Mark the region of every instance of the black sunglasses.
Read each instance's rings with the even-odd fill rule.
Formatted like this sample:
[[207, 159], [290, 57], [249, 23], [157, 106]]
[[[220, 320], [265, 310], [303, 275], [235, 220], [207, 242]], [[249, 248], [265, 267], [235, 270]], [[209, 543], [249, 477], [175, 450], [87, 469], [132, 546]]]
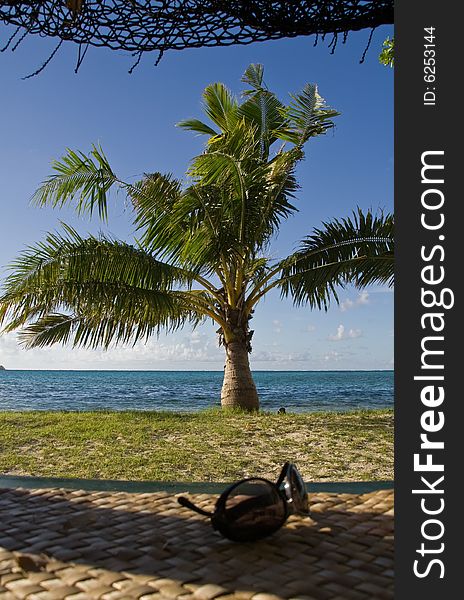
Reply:
[[233, 484], [224, 491], [216, 502], [214, 512], [208, 512], [198, 507], [184, 497], [179, 497], [178, 501], [181, 505], [210, 518], [213, 528], [229, 539], [241, 542], [258, 540], [272, 534], [282, 526], [291, 514], [310, 515], [305, 483], [294, 464], [286, 462], [283, 467], [276, 484], [264, 478], [247, 478]]

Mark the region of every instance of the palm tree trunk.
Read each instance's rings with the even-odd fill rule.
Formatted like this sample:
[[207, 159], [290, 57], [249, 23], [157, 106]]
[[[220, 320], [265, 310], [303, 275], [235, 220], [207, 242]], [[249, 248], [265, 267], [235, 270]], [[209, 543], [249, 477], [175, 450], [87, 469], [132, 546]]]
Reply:
[[221, 395], [221, 404], [223, 408], [240, 408], [250, 411], [255, 411], [259, 410], [259, 401], [249, 364], [249, 354], [245, 340], [230, 341], [226, 346], [226, 362], [224, 370], [224, 377]]

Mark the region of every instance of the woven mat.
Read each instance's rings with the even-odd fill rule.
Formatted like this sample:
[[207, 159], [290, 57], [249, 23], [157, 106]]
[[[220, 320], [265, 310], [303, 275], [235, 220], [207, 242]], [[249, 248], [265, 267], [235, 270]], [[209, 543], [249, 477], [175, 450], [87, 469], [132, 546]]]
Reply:
[[[239, 544], [227, 541], [213, 531], [208, 520], [178, 505], [175, 497], [166, 493], [135, 494], [107, 492], [66, 491], [61, 489], [0, 489], [0, 598], [36, 600], [118, 600], [122, 599], [159, 600], [273, 600], [294, 598], [300, 600], [380, 600], [393, 598], [393, 490], [384, 490], [360, 495], [352, 494], [318, 493], [310, 495], [312, 518], [291, 517], [285, 526], [270, 538], [255, 543]], [[195, 494], [190, 498], [204, 508], [213, 507], [216, 496]]]

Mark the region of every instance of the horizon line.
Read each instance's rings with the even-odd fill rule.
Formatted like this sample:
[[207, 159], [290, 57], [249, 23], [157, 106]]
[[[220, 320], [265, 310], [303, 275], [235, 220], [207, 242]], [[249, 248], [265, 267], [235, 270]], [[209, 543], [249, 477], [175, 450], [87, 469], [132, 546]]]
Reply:
[[[224, 369], [138, 369], [47, 369], [37, 368], [21, 369], [9, 368], [3, 367], [2, 372], [8, 372], [19, 371], [38, 372], [42, 371], [49, 372], [169, 372], [182, 373], [203, 372], [222, 373]], [[377, 369], [251, 369], [252, 372], [332, 372], [394, 372], [394, 369], [382, 369]]]

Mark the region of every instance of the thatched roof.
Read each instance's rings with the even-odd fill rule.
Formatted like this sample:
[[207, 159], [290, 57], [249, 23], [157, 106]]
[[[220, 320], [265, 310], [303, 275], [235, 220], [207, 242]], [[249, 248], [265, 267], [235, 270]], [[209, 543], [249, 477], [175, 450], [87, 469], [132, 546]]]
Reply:
[[341, 34], [344, 41], [349, 32], [366, 28], [373, 30], [380, 25], [393, 23], [393, 0], [147, 0], [84, 0], [6, 1], [0, 0], [0, 20], [12, 27], [2, 49], [13, 48], [27, 35], [38, 35], [56, 38], [59, 46], [64, 40], [78, 43], [77, 69], [88, 46], [103, 46], [132, 52], [137, 63], [144, 53], [157, 51], [160, 58], [164, 51], [207, 46], [221, 46], [305, 35], [332, 35], [332, 50]]

